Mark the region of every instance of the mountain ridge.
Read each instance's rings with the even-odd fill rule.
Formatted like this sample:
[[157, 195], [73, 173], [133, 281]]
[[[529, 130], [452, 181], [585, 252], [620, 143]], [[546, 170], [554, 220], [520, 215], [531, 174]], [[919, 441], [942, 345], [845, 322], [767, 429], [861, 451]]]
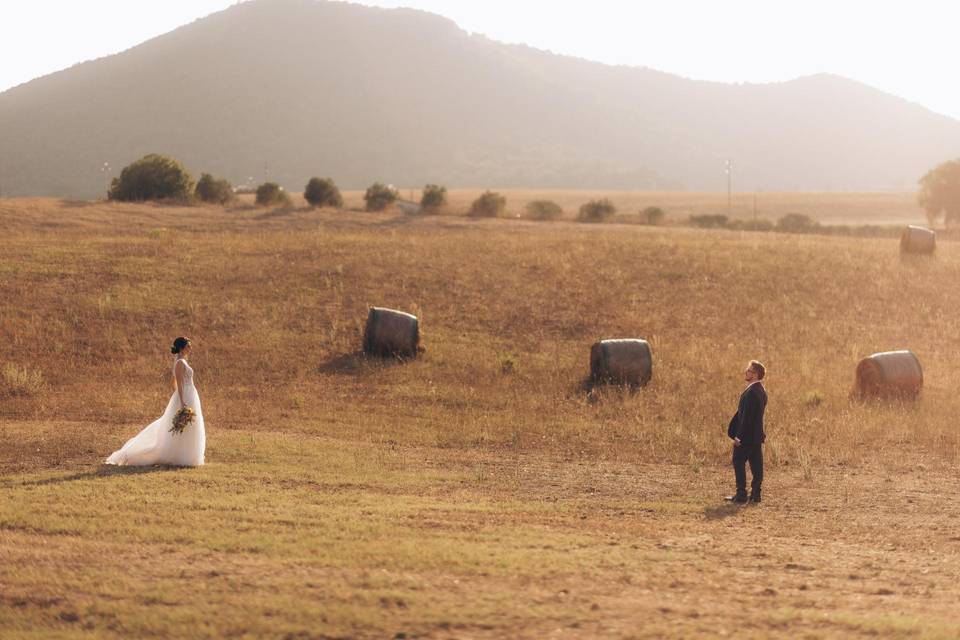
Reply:
[[251, 0], [197, 20], [114, 55], [87, 61], [0, 93], [0, 166], [0, 190], [5, 195], [97, 196], [105, 191], [104, 161], [116, 171], [147, 152], [176, 156], [195, 173], [210, 172], [240, 183], [270, 178], [296, 190], [312, 175], [331, 175], [345, 188], [360, 188], [377, 179], [409, 186], [438, 181], [450, 186], [723, 189], [725, 159], [733, 157], [735, 183], [739, 188], [804, 190], [910, 188], [932, 164], [960, 155], [960, 122], [840, 75], [816, 74], [777, 83], [726, 84], [685, 78], [645, 67], [614, 66], [467, 33], [448, 18], [415, 9], [387, 9], [312, 0]]

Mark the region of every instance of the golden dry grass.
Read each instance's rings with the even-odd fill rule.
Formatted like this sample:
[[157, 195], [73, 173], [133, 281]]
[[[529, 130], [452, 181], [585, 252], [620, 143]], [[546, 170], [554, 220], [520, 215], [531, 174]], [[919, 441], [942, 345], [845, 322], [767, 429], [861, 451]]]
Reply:
[[[4, 255], [0, 262], [0, 362], [43, 382], [26, 390], [1, 389], [0, 633], [18, 638], [47, 635], [354, 637], [596, 637], [719, 635], [745, 623], [747, 635], [950, 637], [957, 624], [956, 470], [960, 457], [956, 398], [960, 254], [954, 242], [942, 242], [935, 260], [899, 261], [896, 240], [810, 237], [616, 225], [598, 226], [303, 210], [278, 211], [0, 200]], [[169, 341], [180, 333], [196, 339], [194, 366], [208, 424], [208, 467], [121, 474], [98, 468], [97, 463], [160, 411], [168, 393]], [[724, 428], [741, 386], [739, 370], [753, 356], [769, 365], [767, 504], [755, 509], [727, 511], [716, 499], [730, 484]], [[913, 348], [924, 364], [927, 384], [918, 404], [852, 402], [848, 396], [856, 361], [865, 354], [895, 348]], [[651, 340], [655, 379], [643, 391], [585, 393], [589, 346], [598, 337], [636, 337]], [[367, 305], [395, 306], [421, 315], [427, 351], [421, 359], [400, 365], [357, 356]]]

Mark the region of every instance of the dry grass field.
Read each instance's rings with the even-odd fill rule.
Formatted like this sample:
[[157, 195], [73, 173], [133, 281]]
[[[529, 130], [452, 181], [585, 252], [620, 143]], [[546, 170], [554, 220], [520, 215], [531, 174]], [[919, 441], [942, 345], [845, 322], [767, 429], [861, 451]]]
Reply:
[[[465, 638], [842, 637], [954, 638], [960, 625], [960, 429], [960, 316], [960, 243], [942, 242], [934, 259], [900, 261], [895, 239], [842, 238], [630, 225], [592, 225], [349, 212], [0, 200], [0, 496], [0, 638], [93, 637]], [[98, 463], [161, 412], [169, 392], [170, 340], [181, 333], [195, 338], [193, 364], [207, 422], [207, 465], [194, 469], [110, 469]], [[731, 509], [719, 498], [733, 489], [725, 427], [742, 386], [741, 367], [754, 356], [768, 364], [767, 478], [763, 505]], [[865, 354], [897, 348], [912, 348], [924, 364], [926, 383], [919, 402], [856, 402], [849, 397], [856, 361]], [[646, 389], [585, 391], [589, 346], [600, 337], [645, 337], [654, 349], [654, 378]], [[426, 353], [404, 363], [366, 359], [357, 353], [367, 306], [399, 307], [421, 316]], [[830, 213], [868, 223], [872, 203]]]

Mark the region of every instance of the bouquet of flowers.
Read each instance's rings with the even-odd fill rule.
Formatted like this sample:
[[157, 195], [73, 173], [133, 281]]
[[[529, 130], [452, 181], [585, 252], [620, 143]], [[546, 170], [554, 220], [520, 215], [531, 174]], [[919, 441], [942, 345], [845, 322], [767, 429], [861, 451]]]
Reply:
[[192, 423], [195, 417], [195, 411], [190, 407], [184, 406], [174, 416], [172, 426], [169, 431], [175, 434], [182, 434], [187, 427]]

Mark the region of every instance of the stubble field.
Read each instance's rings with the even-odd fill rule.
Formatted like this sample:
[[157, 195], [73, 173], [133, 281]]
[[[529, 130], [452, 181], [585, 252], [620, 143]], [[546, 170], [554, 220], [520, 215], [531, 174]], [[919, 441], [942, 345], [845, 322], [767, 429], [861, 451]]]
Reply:
[[[197, 208], [0, 199], [3, 256], [0, 260], [0, 492], [0, 635], [12, 637], [636, 637], [745, 635], [755, 637], [956, 637], [960, 586], [958, 384], [960, 250], [943, 241], [934, 260], [900, 261], [896, 241], [614, 225], [587, 225], [325, 211]], [[169, 342], [182, 333], [195, 339], [194, 365], [208, 428], [207, 466], [196, 469], [115, 470], [98, 463], [161, 411], [168, 396]], [[741, 389], [741, 367], [754, 356], [768, 364], [768, 478], [762, 506], [729, 509], [719, 498], [732, 488], [724, 428]], [[917, 404], [855, 402], [849, 398], [854, 366], [862, 355], [897, 348], [912, 348], [925, 366], [925, 391]], [[640, 392], [584, 390], [590, 344], [600, 337], [650, 339], [654, 353], [654, 381]], [[426, 351], [421, 359], [399, 365], [357, 355], [366, 308], [376, 303], [420, 314]]]

